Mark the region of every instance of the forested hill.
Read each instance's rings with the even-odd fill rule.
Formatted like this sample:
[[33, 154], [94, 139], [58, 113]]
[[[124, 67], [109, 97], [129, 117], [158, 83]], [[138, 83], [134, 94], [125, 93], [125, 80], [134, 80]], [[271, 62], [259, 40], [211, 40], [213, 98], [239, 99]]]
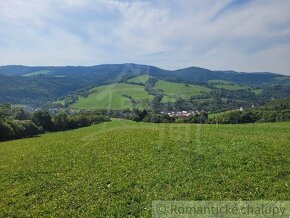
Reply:
[[209, 81], [218, 80], [226, 81], [258, 88], [268, 86], [272, 89], [278, 85], [283, 92], [289, 89], [290, 81], [290, 77], [278, 74], [270, 73], [242, 73], [231, 71], [213, 71], [206, 69], [196, 67], [192, 67], [176, 70], [165, 70], [152, 66], [133, 64], [109, 64], [103, 65], [85, 67], [83, 66], [65, 66], [61, 67], [55, 66], [51, 66], [33, 67], [17, 65], [0, 66], [0, 103], [10, 102], [16, 104], [27, 104], [47, 101], [63, 97], [74, 92], [98, 86], [107, 84], [125, 82], [129, 79], [137, 76], [146, 74], [160, 80], [190, 84], [202, 84], [207, 85]]
[[262, 85], [266, 83], [277, 82], [277, 77], [284, 77], [283, 75], [265, 72], [247, 73], [231, 71], [212, 71], [204, 68], [192, 67], [175, 70], [165, 70], [152, 66], [133, 64], [108, 64], [106, 65], [101, 65], [85, 67], [83, 66], [66, 66], [58, 67], [46, 66], [40, 67], [32, 67], [17, 65], [0, 66], [0, 75], [30, 77], [40, 76], [55, 77], [67, 77], [89, 81], [93, 80], [99, 82], [107, 82], [113, 80], [119, 80], [124, 77], [130, 77], [136, 75], [140, 75], [145, 73], [158, 78], [177, 81], [181, 81], [200, 82], [204, 83], [210, 80], [225, 80], [237, 83], [246, 83], [246, 85]]

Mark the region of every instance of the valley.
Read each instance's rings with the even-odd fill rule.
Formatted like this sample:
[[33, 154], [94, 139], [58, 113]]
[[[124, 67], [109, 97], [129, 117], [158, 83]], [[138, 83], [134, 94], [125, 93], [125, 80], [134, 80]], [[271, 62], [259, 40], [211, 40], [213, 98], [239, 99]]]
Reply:
[[145, 109], [154, 110], [190, 110], [203, 109], [214, 113], [242, 107], [247, 108], [253, 105], [261, 106], [271, 100], [290, 96], [290, 89], [289, 76], [271, 73], [240, 73], [232, 71], [213, 71], [196, 67], [192, 67], [176, 70], [165, 70], [152, 66], [133, 64], [110, 64], [87, 67], [48, 67], [4, 66], [0, 67], [0, 81], [2, 85], [0, 89], [0, 103], [10, 103], [20, 105], [27, 105], [36, 108], [45, 108], [61, 107], [74, 109], [105, 110]]
[[290, 1], [258, 0], [191, 1], [137, 0], [74, 0], [56, 1], [0, 0], [0, 218], [68, 218], [72, 217], [129, 218], [165, 218], [206, 217], [235, 218], [290, 217], [290, 12]]

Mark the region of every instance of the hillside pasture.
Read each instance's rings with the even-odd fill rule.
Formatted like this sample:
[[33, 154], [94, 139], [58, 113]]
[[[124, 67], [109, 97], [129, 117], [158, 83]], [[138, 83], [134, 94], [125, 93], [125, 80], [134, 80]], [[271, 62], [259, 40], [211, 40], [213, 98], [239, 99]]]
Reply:
[[290, 123], [251, 124], [243, 125], [208, 125], [136, 123], [132, 121], [117, 120], [105, 123], [70, 131], [45, 134], [35, 138], [24, 139], [0, 143], [0, 217], [134, 217], [150, 217], [152, 200], [289, 200], [289, 171], [290, 157], [289, 153], [290, 135]]
[[208, 88], [203, 86], [195, 85], [187, 85], [183, 83], [177, 83], [160, 80], [159, 79], [155, 85], [155, 88], [162, 93], [163, 93], [169, 96], [176, 98], [180, 97], [185, 98], [190, 98], [188, 97], [199, 95], [203, 93], [208, 93], [212, 90]]
[[150, 95], [144, 90], [144, 86], [136, 85], [122, 83], [113, 84], [100, 86], [99, 86], [90, 90], [90, 94], [86, 97], [79, 97], [78, 101], [70, 107], [77, 109], [94, 109], [92, 110], [101, 109], [115, 110], [128, 109], [133, 109], [134, 105], [128, 96], [131, 96], [137, 104], [136, 107], [142, 109], [147, 108], [149, 104], [148, 105], [149, 100], [154, 97]]
[[130, 79], [129, 78], [128, 82], [132, 82], [145, 84], [149, 78], [151, 78], [153, 77], [147, 74], [144, 74]]
[[250, 88], [244, 85], [241, 85], [231, 82], [224, 80], [209, 80], [208, 83], [219, 89], [232, 90], [244, 90], [248, 88]]

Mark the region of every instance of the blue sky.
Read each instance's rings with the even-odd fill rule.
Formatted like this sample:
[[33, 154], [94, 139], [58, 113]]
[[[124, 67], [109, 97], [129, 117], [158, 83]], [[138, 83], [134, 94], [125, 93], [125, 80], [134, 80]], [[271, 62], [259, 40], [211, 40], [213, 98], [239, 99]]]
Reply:
[[143, 1], [90, 0], [6, 0], [0, 2], [0, 65], [14, 64], [33, 65], [94, 65], [108, 63], [126, 63], [131, 62], [158, 66], [167, 69], [174, 69], [195, 66], [218, 70], [255, 71], [267, 71], [281, 73], [290, 75], [290, 15], [289, 11], [290, 1], [284, 0], [160, 0]]

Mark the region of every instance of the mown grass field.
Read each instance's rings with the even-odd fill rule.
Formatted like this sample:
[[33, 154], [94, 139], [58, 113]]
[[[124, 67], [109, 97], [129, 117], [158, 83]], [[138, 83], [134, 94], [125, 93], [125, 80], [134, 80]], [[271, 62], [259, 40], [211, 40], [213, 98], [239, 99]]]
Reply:
[[290, 123], [249, 124], [245, 125], [209, 125], [163, 124], [137, 123], [131, 121], [115, 120], [110, 122], [71, 131], [46, 134], [38, 137], [0, 143], [0, 217], [38, 217], [42, 216], [51, 217], [106, 217], [110, 216], [129, 217], [151, 216], [151, 208], [152, 200], [289, 200], [290, 128]]
[[109, 109], [114, 110], [129, 109], [133, 109], [133, 105], [130, 99], [123, 95], [131, 96], [137, 103], [138, 108], [142, 109], [147, 108], [149, 104], [148, 105], [149, 100], [154, 97], [150, 95], [144, 90], [144, 86], [135, 85], [122, 83], [117, 83], [119, 84], [114, 84], [99, 86], [91, 90], [91, 94], [87, 97], [80, 97], [76, 103], [72, 105], [72, 108], [81, 109]]
[[207, 93], [208, 93], [212, 90], [209, 88], [197, 85], [188, 85], [181, 83], [177, 83], [160, 80], [155, 84], [155, 88], [160, 91], [171, 97], [175, 97], [175, 98], [179, 97], [183, 97], [185, 98], [196, 95], [202, 94], [202, 92]]

